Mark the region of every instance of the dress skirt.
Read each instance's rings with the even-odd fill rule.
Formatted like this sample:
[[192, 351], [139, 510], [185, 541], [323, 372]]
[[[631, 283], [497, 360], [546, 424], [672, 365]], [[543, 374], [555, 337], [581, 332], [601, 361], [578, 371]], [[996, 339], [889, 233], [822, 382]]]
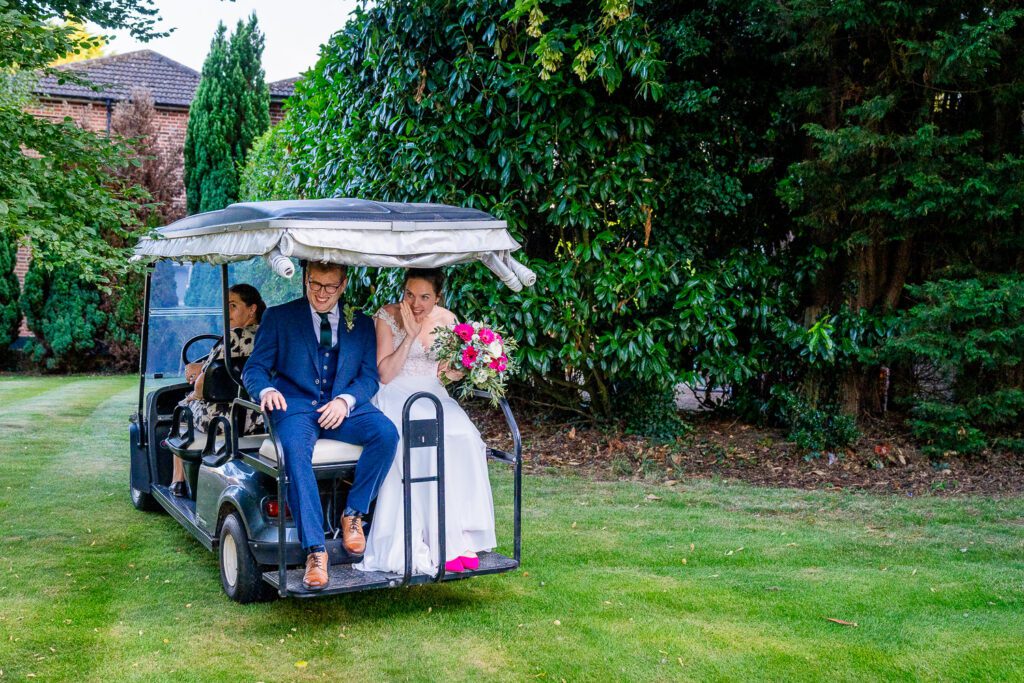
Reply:
[[[484, 444], [478, 431], [459, 404], [451, 398], [436, 377], [401, 375], [380, 388], [372, 402], [398, 427], [401, 437], [402, 411], [407, 398], [420, 391], [430, 392], [441, 401], [444, 421], [446, 561], [468, 553], [492, 550], [496, 545], [493, 505]], [[378, 493], [363, 561], [354, 567], [366, 571], [404, 572], [404, 522], [402, 476], [404, 442], [400, 440], [396, 457]], [[437, 488], [436, 482], [412, 483], [412, 548], [414, 573], [435, 573], [439, 564], [437, 538], [438, 525]], [[436, 450], [432, 448], [414, 448], [411, 453], [411, 469], [413, 478], [436, 475]], [[411, 412], [411, 419], [433, 419], [435, 406], [427, 398], [415, 402]]]

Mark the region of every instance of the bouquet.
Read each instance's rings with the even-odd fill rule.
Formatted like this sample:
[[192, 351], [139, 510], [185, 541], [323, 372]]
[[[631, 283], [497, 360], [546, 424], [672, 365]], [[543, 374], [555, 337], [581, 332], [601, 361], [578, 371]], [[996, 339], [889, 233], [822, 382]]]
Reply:
[[[516, 349], [515, 340], [506, 339], [495, 328], [479, 322], [466, 322], [447, 327], [438, 327], [433, 331], [436, 336], [431, 350], [441, 363], [447, 363], [450, 370], [464, 372], [466, 381], [462, 384], [460, 395], [465, 398], [474, 388], [490, 392], [494, 403], [505, 395], [507, 378], [515, 369], [516, 364], [510, 355]], [[449, 379], [446, 373], [441, 373], [441, 380], [446, 386], [456, 380]]]

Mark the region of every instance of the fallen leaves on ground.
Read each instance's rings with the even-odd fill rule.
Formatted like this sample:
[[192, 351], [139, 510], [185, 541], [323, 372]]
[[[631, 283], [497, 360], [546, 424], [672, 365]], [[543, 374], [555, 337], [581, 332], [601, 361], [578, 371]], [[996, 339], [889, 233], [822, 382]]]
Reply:
[[[736, 479], [757, 485], [818, 489], [857, 489], [915, 495], [1011, 494], [1024, 492], [1024, 459], [1005, 453], [986, 453], [983, 457], [950, 459], [947, 468], [939, 469], [891, 422], [866, 424], [861, 440], [835, 458], [812, 457], [787, 440], [784, 431], [739, 423], [733, 418], [704, 414], [688, 414], [683, 417], [692, 427], [692, 433], [669, 444], [626, 433], [612, 425], [553, 421], [547, 414], [516, 404], [514, 409], [523, 440], [524, 472], [529, 473], [569, 473], [588, 475], [601, 480], [632, 479], [674, 485], [686, 479], [720, 477]], [[501, 414], [484, 406], [470, 404], [466, 409], [490, 446], [511, 452], [512, 448], [508, 428]]]

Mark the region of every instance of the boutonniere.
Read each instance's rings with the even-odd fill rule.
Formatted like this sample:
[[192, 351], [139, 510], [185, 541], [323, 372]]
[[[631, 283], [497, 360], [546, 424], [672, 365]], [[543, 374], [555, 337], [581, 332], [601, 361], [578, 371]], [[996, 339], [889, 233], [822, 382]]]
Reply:
[[354, 316], [356, 309], [352, 304], [346, 304], [343, 309], [343, 313], [347, 331], [352, 331], [354, 324]]

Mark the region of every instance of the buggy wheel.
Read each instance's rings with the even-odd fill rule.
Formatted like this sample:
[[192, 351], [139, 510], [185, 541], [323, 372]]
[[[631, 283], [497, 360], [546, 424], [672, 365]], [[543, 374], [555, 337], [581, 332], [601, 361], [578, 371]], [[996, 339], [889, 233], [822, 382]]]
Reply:
[[[151, 512], [162, 510], [150, 493], [136, 488], [132, 484], [132, 480], [130, 475], [129, 486], [130, 499], [133, 505], [138, 511]], [[133, 463], [130, 467], [134, 467]]]
[[262, 580], [262, 569], [256, 562], [249, 547], [246, 531], [237, 514], [233, 511], [225, 519], [220, 531], [219, 554], [220, 576], [223, 590], [230, 599], [243, 604], [254, 602], [270, 600], [276, 595], [271, 586]]

